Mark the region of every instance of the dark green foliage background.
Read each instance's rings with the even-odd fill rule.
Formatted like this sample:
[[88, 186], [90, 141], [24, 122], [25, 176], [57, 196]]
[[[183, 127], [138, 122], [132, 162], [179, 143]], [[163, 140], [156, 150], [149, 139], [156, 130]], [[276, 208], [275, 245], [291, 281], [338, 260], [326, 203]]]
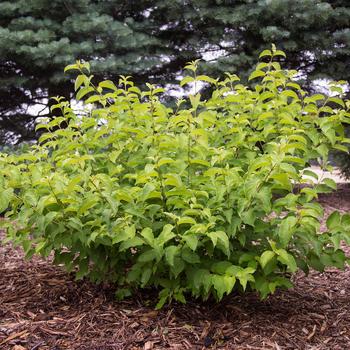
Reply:
[[12, 141], [26, 141], [35, 137], [34, 126], [35, 116], [29, 116], [27, 107], [41, 102], [44, 97], [59, 95], [70, 97], [71, 93], [69, 79], [62, 74], [64, 66], [78, 58], [92, 61], [93, 70], [98, 79], [114, 77], [119, 74], [131, 74], [137, 83], [152, 82], [171, 83], [187, 61], [203, 57], [207, 52], [212, 52], [212, 61], [207, 62], [206, 71], [220, 77], [224, 71], [234, 72], [244, 77], [255, 62], [255, 58], [260, 51], [274, 42], [288, 54], [288, 66], [307, 74], [308, 83], [317, 77], [331, 77], [336, 80], [349, 78], [350, 14], [349, 1], [289, 0], [230, 1], [226, 0], [163, 1], [104, 1], [82, 0], [68, 1], [58, 0], [0, 1], [0, 143]]

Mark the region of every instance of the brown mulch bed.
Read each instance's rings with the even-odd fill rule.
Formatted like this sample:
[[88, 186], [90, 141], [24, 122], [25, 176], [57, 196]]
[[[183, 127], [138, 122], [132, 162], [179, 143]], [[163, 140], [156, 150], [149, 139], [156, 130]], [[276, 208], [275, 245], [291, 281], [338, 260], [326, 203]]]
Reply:
[[[151, 294], [142, 294], [130, 300], [119, 302], [114, 300], [113, 289], [106, 286], [96, 286], [86, 282], [75, 282], [73, 277], [46, 261], [36, 258], [31, 261], [25, 261], [20, 250], [4, 244], [0, 249], [0, 349], [23, 350], [46, 350], [77, 349], [84, 350], [139, 349], [149, 350], [154, 349], [274, 349], [278, 350], [287, 349], [350, 349], [350, 267], [345, 271], [330, 269], [324, 274], [313, 272], [308, 276], [299, 273], [295, 278], [295, 287], [287, 291], [280, 291], [263, 302], [253, 293], [242, 296], [238, 295], [229, 296], [219, 304], [189, 301], [186, 305], [175, 304], [158, 312], [153, 310], [154, 298]], [[350, 212], [350, 188], [343, 184], [338, 192], [330, 196], [323, 196], [320, 200], [328, 211], [336, 209]]]

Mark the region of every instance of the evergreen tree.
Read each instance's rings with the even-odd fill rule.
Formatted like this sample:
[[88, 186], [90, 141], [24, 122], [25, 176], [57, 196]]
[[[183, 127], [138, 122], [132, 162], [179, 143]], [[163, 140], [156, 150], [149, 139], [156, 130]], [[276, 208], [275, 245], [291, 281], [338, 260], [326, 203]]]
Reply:
[[92, 61], [92, 71], [98, 79], [113, 77], [120, 74], [131, 75], [139, 83], [150, 81], [161, 84], [175, 78], [188, 60], [205, 59], [206, 72], [210, 69], [215, 76], [227, 71], [245, 76], [255, 63], [255, 57], [263, 49], [269, 47], [272, 42], [287, 53], [290, 67], [302, 70], [309, 85], [316, 78], [349, 79], [350, 49], [350, 5], [348, 0], [174, 0], [170, 1], [164, 0], [103, 0], [15, 0], [0, 2], [0, 143], [15, 139], [19, 141], [29, 140], [34, 137], [35, 116], [29, 115], [30, 107], [42, 103], [44, 109], [48, 97], [57, 95], [70, 96], [70, 86], [69, 77], [63, 74], [63, 67], [79, 58]]

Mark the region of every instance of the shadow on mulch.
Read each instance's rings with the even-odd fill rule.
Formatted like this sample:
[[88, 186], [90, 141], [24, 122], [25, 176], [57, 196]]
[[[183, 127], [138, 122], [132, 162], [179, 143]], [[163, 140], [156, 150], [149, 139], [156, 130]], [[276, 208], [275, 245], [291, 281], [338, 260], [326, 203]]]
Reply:
[[[307, 277], [300, 273], [294, 277], [295, 287], [287, 291], [280, 291], [263, 302], [253, 293], [242, 296], [237, 295], [229, 296], [219, 304], [191, 302], [185, 305], [175, 304], [158, 312], [153, 309], [154, 297], [150, 294], [137, 296], [131, 300], [120, 302], [114, 300], [112, 287], [93, 285], [87, 282], [75, 282], [73, 277], [60, 269], [38, 258], [26, 262], [20, 250], [5, 245], [0, 248], [0, 350], [61, 350], [65, 349], [94, 350], [140, 349], [148, 350], [157, 349], [277, 349], [323, 349], [350, 349], [350, 267], [345, 272], [331, 269], [322, 274], [313, 272]], [[329, 196], [321, 196], [320, 201], [328, 212], [335, 209], [350, 212], [350, 189], [348, 185], [341, 185], [338, 192]]]

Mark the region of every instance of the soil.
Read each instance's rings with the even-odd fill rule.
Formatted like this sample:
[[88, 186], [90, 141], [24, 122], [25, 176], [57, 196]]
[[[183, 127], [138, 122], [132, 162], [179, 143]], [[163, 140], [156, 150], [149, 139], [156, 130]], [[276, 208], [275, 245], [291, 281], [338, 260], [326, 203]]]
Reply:
[[[20, 249], [14, 249], [9, 245], [2, 245], [0, 249], [0, 350], [61, 350], [65, 349], [94, 350], [141, 349], [145, 350], [160, 349], [277, 349], [315, 349], [350, 350], [350, 267], [343, 271], [329, 269], [324, 273], [313, 272], [306, 276], [299, 272], [294, 278], [295, 287], [289, 290], [279, 291], [262, 302], [255, 293], [228, 296], [220, 304], [189, 301], [186, 305], [174, 304], [159, 311], [154, 310], [155, 295], [143, 293], [123, 302], [117, 302], [114, 298], [114, 289], [109, 286], [95, 286], [86, 281], [75, 281], [73, 276], [47, 261], [37, 258], [26, 262]], [[337, 209], [343, 212], [350, 212], [350, 187], [344, 183], [335, 194], [321, 196], [320, 201], [328, 212]]]

